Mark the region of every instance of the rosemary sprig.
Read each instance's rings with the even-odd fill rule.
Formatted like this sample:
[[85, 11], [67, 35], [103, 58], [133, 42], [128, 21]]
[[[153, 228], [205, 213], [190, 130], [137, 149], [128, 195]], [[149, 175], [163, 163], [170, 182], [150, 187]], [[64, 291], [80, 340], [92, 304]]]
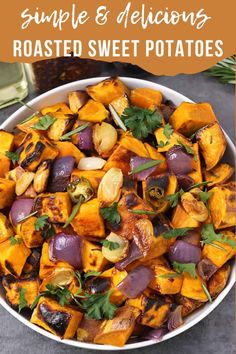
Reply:
[[236, 61], [236, 55], [233, 55], [228, 58], [224, 59], [211, 68], [207, 70], [206, 74], [209, 76], [217, 77], [221, 83], [235, 84], [236, 82], [235, 78], [236, 70], [236, 65], [235, 67]]

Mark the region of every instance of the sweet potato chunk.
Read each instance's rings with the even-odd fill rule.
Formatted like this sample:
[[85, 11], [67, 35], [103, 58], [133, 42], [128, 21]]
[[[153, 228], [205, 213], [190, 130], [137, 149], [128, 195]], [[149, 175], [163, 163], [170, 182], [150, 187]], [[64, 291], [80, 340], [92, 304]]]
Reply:
[[139, 314], [139, 310], [131, 306], [123, 306], [117, 310], [116, 315], [112, 320], [105, 320], [102, 324], [98, 333], [94, 338], [94, 342], [98, 344], [107, 344], [121, 347], [124, 346], [133, 331], [135, 325], [135, 321]]
[[212, 182], [208, 184], [209, 187], [224, 183], [228, 181], [233, 174], [234, 172], [234, 168], [228, 164], [226, 163], [221, 163], [219, 164], [209, 171], [205, 171], [204, 173], [205, 177], [205, 180], [210, 182]]
[[100, 210], [99, 203], [98, 199], [94, 198], [94, 199], [90, 200], [87, 202], [82, 204], [78, 212], [75, 217], [72, 221], [71, 224], [75, 232], [81, 236], [84, 237], [92, 236], [93, 237], [103, 238], [105, 235], [105, 231], [104, 222], [100, 214]]
[[183, 205], [178, 204], [175, 208], [173, 212], [171, 222], [174, 228], [180, 228], [187, 227], [196, 228], [200, 226], [200, 222], [190, 217], [186, 212], [182, 206]]
[[20, 223], [18, 223], [17, 228], [17, 232], [22, 238], [25, 244], [28, 248], [40, 247], [43, 243], [44, 239], [41, 234], [41, 231], [36, 231], [35, 228], [35, 224], [37, 220], [37, 217], [33, 216]]
[[[182, 276], [176, 276], [178, 275], [176, 272], [165, 266], [159, 265], [153, 265], [155, 266], [151, 266], [155, 274], [155, 278], [153, 279], [149, 285], [150, 288], [159, 292], [164, 295], [167, 294], [174, 294], [179, 293], [182, 285]], [[173, 278], [170, 276], [169, 278], [165, 278], [166, 273], [167, 274], [173, 274]]]
[[30, 308], [30, 307], [39, 293], [39, 282], [38, 278], [27, 278], [19, 279], [14, 277], [10, 275], [3, 277], [3, 286], [6, 292], [6, 298], [9, 303], [10, 303], [12, 307], [18, 307], [19, 305], [20, 292], [22, 288], [24, 291], [24, 297], [26, 301], [26, 307]]
[[102, 247], [86, 240], [83, 240], [82, 249], [82, 256], [83, 270], [85, 273], [91, 271], [99, 271], [97, 272], [103, 271], [106, 266], [109, 263], [103, 255], [101, 249]]
[[203, 248], [202, 256], [207, 258], [211, 260], [218, 268], [222, 267], [224, 264], [236, 254], [236, 238], [233, 232], [229, 231], [222, 231], [221, 233], [231, 239], [235, 244], [234, 246], [226, 243], [222, 243], [217, 241], [212, 242], [216, 245], [222, 248], [217, 248], [210, 244], [205, 244]]
[[167, 151], [175, 145], [177, 145], [180, 143], [179, 142], [190, 147], [192, 147], [192, 144], [190, 140], [185, 137], [181, 134], [176, 131], [174, 131], [168, 139], [164, 133], [164, 128], [162, 127], [157, 129], [156, 129], [154, 133], [157, 141], [158, 146], [157, 150], [159, 151], [157, 152], [165, 152]]
[[41, 164], [42, 161], [50, 159], [52, 160], [55, 159], [58, 154], [57, 148], [53, 145], [43, 136], [36, 132], [31, 132], [26, 135], [23, 144], [23, 148], [20, 154], [19, 165], [24, 169], [31, 171], [35, 171], [37, 167]]
[[11, 206], [12, 203], [14, 198], [15, 188], [15, 183], [14, 181], [1, 178], [0, 179], [0, 209], [4, 209], [6, 207]]
[[36, 308], [33, 313], [30, 321], [35, 324], [39, 325], [48, 331], [65, 339], [73, 338], [83, 315], [82, 313], [71, 308], [71, 307], [59, 305], [55, 300], [45, 297], [41, 297]]
[[88, 98], [88, 96], [86, 92], [84, 91], [73, 91], [68, 93], [68, 97], [70, 109], [74, 115], [75, 114], [79, 112], [77, 111], [87, 102]]
[[167, 164], [166, 159], [163, 154], [162, 154], [155, 149], [155, 148], [147, 143], [144, 143], [144, 145], [150, 157], [150, 158], [163, 161], [163, 162], [158, 165], [155, 171], [155, 174], [160, 174], [166, 172], [168, 168], [167, 169]]
[[98, 333], [103, 322], [102, 320], [96, 320], [88, 318], [84, 316], [78, 327], [77, 332], [77, 339], [78, 341], [87, 342], [93, 342], [97, 334]]
[[217, 121], [217, 119], [210, 104], [208, 103], [196, 103], [182, 102], [176, 109], [170, 118], [170, 122], [174, 129], [185, 135], [189, 136], [195, 132], [199, 129], [209, 124]]
[[230, 274], [230, 265], [227, 263], [226, 263], [219, 269], [213, 275], [210, 279], [208, 283], [208, 289], [212, 298], [216, 298], [225, 287]]
[[70, 216], [72, 207], [70, 198], [68, 194], [62, 192], [58, 192], [53, 194], [48, 193], [39, 195], [35, 200], [34, 209], [38, 211], [40, 216], [41, 215], [48, 215], [48, 221], [52, 223], [66, 223], [66, 222], [69, 217]]
[[0, 213], [0, 243], [3, 242], [8, 239], [13, 235], [14, 235], [13, 230], [8, 219], [4, 214]]
[[11, 164], [10, 160], [5, 154], [1, 153], [0, 154], [0, 178], [5, 178], [6, 174], [9, 172], [10, 168], [10, 164]]
[[211, 214], [212, 219], [215, 229], [222, 229], [236, 225], [236, 182], [231, 182], [224, 185], [224, 184], [217, 186], [213, 187], [210, 191], [212, 194], [208, 202]]
[[123, 174], [126, 176], [128, 176], [129, 172], [131, 171], [130, 164], [130, 159], [135, 156], [135, 153], [119, 145], [118, 145], [108, 159], [106, 163], [103, 168], [105, 172], [112, 168], [117, 168], [121, 169]]
[[123, 116], [122, 115], [125, 109], [129, 107], [129, 99], [127, 94], [125, 94], [115, 99], [111, 102], [111, 104], [115, 110], [118, 114], [119, 116]]
[[183, 281], [181, 290], [180, 294], [185, 297], [199, 301], [204, 302], [208, 301], [208, 299], [203, 289], [202, 284], [204, 282], [197, 274], [197, 278], [192, 277], [186, 272], [184, 272], [183, 275]]
[[94, 100], [91, 99], [87, 101], [87, 103], [78, 111], [79, 119], [82, 120], [87, 121], [95, 123], [99, 123], [106, 119], [109, 115], [109, 113], [106, 109], [102, 103], [94, 101]]
[[97, 191], [99, 185], [102, 179], [105, 174], [105, 171], [99, 170], [95, 170], [83, 171], [76, 169], [74, 169], [71, 175], [71, 181], [75, 181], [83, 177], [89, 180], [95, 192], [96, 191]]
[[124, 94], [129, 94], [129, 90], [122, 82], [119, 78], [115, 77], [111, 78], [109, 78], [94, 85], [88, 86], [86, 90], [88, 94], [92, 97], [92, 99], [105, 105], [106, 106], [108, 106], [114, 99], [118, 98]]
[[126, 134], [124, 134], [120, 140], [119, 143], [119, 145], [128, 150], [132, 152], [138, 156], [143, 157], [149, 157], [149, 154], [143, 143], [139, 140], [130, 135]]
[[14, 140], [14, 136], [13, 134], [3, 130], [0, 130], [0, 153], [5, 154], [5, 152], [13, 150], [12, 149]]
[[80, 159], [85, 156], [74, 144], [68, 141], [63, 141], [65, 142], [60, 141], [56, 141], [58, 142], [55, 142], [55, 146], [56, 146], [59, 152], [58, 157], [71, 156], [73, 156], [78, 164], [80, 160]]
[[61, 136], [62, 136], [66, 133], [71, 130], [74, 122], [74, 117], [71, 115], [66, 115], [59, 117], [55, 117], [55, 114], [51, 116], [53, 116], [56, 118], [55, 122], [48, 128], [47, 133], [48, 138], [54, 141], [56, 141], [60, 140]]
[[194, 143], [196, 144], [193, 144], [192, 148], [194, 152], [194, 157], [192, 161], [192, 165], [193, 171], [188, 174], [188, 176], [189, 176], [193, 179], [196, 184], [202, 182], [202, 175], [201, 162], [200, 158], [199, 149], [198, 143]]
[[206, 165], [206, 170], [208, 171], [215, 167], [222, 157], [225, 151], [227, 145], [225, 137], [218, 123], [213, 123], [206, 126], [199, 130], [196, 136], [199, 144], [200, 149], [205, 161]]
[[153, 110], [161, 105], [162, 99], [162, 95], [160, 91], [148, 88], [137, 88], [132, 90], [131, 91], [131, 95], [130, 97], [132, 105], [135, 106], [148, 109]]
[[109, 278], [111, 282], [110, 286], [110, 290], [112, 290], [112, 292], [110, 296], [110, 302], [119, 306], [126, 300], [126, 296], [121, 293], [117, 288], [117, 286], [120, 282], [124, 280], [128, 274], [125, 270], [121, 271], [117, 270], [114, 266], [113, 268], [110, 268], [102, 273], [101, 276], [101, 277], [105, 278]]
[[[27, 259], [30, 254], [30, 250], [27, 248], [23, 242], [20, 242], [20, 240], [13, 244], [10, 240], [11, 239], [7, 239], [7, 240], [1, 243], [0, 244], [0, 272], [5, 275], [10, 274], [20, 277], [23, 268]], [[18, 236], [14, 236], [17, 240], [20, 239]]]
[[42, 115], [45, 115], [51, 113], [57, 113], [55, 112], [66, 114], [72, 114], [72, 112], [68, 106], [65, 102], [59, 102], [54, 105], [46, 107], [41, 110]]
[[205, 304], [205, 302], [203, 302], [191, 299], [183, 296], [179, 294], [175, 296], [175, 300], [177, 304], [182, 305], [182, 316], [184, 317], [191, 313], [197, 309]]

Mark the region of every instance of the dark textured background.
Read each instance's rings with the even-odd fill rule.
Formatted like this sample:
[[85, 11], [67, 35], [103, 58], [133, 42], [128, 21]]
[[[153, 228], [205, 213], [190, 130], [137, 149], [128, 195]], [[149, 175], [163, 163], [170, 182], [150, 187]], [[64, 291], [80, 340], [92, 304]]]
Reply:
[[[234, 290], [231, 291], [221, 304], [208, 317], [186, 332], [174, 338], [160, 344], [145, 348], [129, 351], [130, 354], [135, 354], [139, 352], [146, 354], [152, 354], [156, 353], [165, 354], [236, 354], [235, 335], [235, 301]], [[145, 74], [138, 77], [162, 84], [183, 94], [195, 101], [206, 101], [212, 104], [215, 112], [223, 127], [230, 137], [234, 139], [234, 85], [221, 85], [216, 79], [208, 77], [203, 73], [193, 75], [180, 75], [173, 77], [156, 77]], [[25, 354], [44, 354], [48, 353], [65, 354], [83, 354], [95, 353], [95, 351], [73, 348], [46, 338], [34, 332], [9, 315], [4, 309], [0, 307], [0, 354], [12, 354], [18, 352]], [[7, 117], [17, 109], [19, 105], [16, 105], [0, 110], [0, 123], [4, 121]], [[26, 101], [36, 96], [32, 91], [25, 101]], [[102, 77], [108, 73], [102, 73]]]

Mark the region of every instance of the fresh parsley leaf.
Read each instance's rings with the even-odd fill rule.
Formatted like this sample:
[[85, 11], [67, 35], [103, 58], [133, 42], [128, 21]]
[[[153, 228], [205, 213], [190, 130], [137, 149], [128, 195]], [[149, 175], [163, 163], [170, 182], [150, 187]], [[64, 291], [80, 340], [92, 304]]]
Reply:
[[22, 288], [21, 288], [19, 292], [19, 299], [18, 312], [22, 312], [20, 311], [27, 306], [27, 302], [25, 298], [26, 289]]
[[37, 123], [32, 126], [33, 129], [42, 130], [47, 130], [56, 120], [57, 119], [49, 115], [45, 115], [41, 117]]
[[164, 233], [163, 232], [163, 236], [165, 239], [169, 239], [173, 237], [183, 236], [189, 231], [193, 229], [190, 227], [186, 227], [184, 228], [178, 228], [172, 229]]
[[68, 288], [60, 286], [61, 287], [57, 287], [51, 284], [47, 284], [46, 287], [47, 290], [44, 293], [44, 295], [50, 295], [56, 297], [58, 301], [61, 306], [65, 306], [65, 304], [69, 304], [71, 299], [72, 299], [72, 295]]
[[183, 274], [181, 273], [185, 272], [189, 273], [190, 276], [194, 278], [197, 278], [196, 270], [196, 266], [195, 263], [181, 263], [173, 261], [173, 267], [178, 273]]
[[129, 212], [140, 215], [156, 215], [156, 212], [154, 211], [145, 210], [137, 209], [128, 209]]
[[13, 236], [11, 236], [10, 239], [10, 244], [13, 245], [19, 244], [19, 246], [22, 242], [22, 239], [21, 238], [17, 238]]
[[213, 194], [212, 192], [202, 191], [199, 193], [200, 200], [205, 204], [207, 204], [208, 200], [211, 196]]
[[203, 290], [205, 293], [210, 303], [214, 302], [213, 301], [209, 292], [206, 286], [202, 283], [201, 285]]
[[121, 118], [127, 128], [131, 130], [132, 134], [138, 139], [142, 139], [147, 138], [148, 135], [153, 133], [157, 128], [162, 126], [162, 117], [160, 113], [159, 112], [146, 109], [144, 109], [137, 107], [130, 107], [125, 109], [123, 114]]
[[179, 273], [165, 273], [167, 274], [162, 274], [158, 276], [158, 277], [166, 279], [173, 279], [181, 276], [180, 275]]
[[113, 224], [119, 224], [121, 220], [120, 214], [119, 213], [117, 209], [118, 207], [118, 203], [113, 203], [110, 207], [100, 208], [100, 212], [103, 218]]
[[166, 200], [168, 200], [171, 207], [173, 208], [178, 204], [179, 200], [184, 193], [184, 191], [185, 190], [181, 189], [179, 191], [173, 194], [166, 196]]
[[7, 151], [6, 153], [5, 151], [5, 154], [12, 162], [14, 166], [18, 161], [20, 156], [18, 152], [11, 152]]
[[153, 161], [149, 161], [141, 165], [140, 165], [132, 170], [132, 171], [128, 174], [133, 175], [137, 173], [141, 172], [145, 170], [158, 165], [164, 161], [158, 160], [151, 160]]
[[161, 141], [158, 143], [158, 147], [162, 148], [170, 144], [169, 143], [168, 141], [165, 142]]
[[89, 125], [89, 123], [87, 123], [79, 126], [75, 129], [61, 136], [60, 140], [62, 141], [69, 140], [69, 138], [75, 134], [80, 132], [87, 128]]
[[84, 274], [84, 278], [86, 279], [90, 277], [97, 276], [98, 276], [102, 273], [98, 271], [88, 271], [88, 272]]
[[82, 301], [81, 302], [81, 306], [86, 312], [88, 318], [99, 320], [104, 318], [108, 319], [112, 319], [114, 317], [117, 307], [113, 304], [110, 303], [110, 296], [112, 292], [112, 290], [102, 294], [88, 294], [87, 298]]
[[184, 148], [187, 153], [191, 155], [195, 155], [194, 150], [190, 147], [179, 140], [177, 141], [180, 146]]
[[209, 244], [217, 248], [219, 248], [225, 251], [226, 250], [222, 247], [213, 243], [216, 241], [220, 243], [227, 244], [231, 246], [231, 247], [235, 247], [236, 245], [236, 244], [235, 240], [232, 239], [226, 235], [220, 234], [216, 234], [214, 228], [213, 224], [211, 223], [212, 224], [207, 224], [203, 226], [201, 233], [202, 239], [201, 243], [204, 244]]
[[38, 231], [43, 230], [46, 225], [47, 225], [48, 219], [48, 215], [43, 215], [39, 217], [38, 217], [35, 223], [35, 230]]
[[102, 244], [102, 245], [110, 250], [114, 250], [119, 248], [120, 247], [119, 243], [110, 241], [106, 239], [99, 242]]
[[164, 125], [163, 134], [169, 139], [171, 136], [174, 130], [173, 129], [170, 123], [168, 123]]

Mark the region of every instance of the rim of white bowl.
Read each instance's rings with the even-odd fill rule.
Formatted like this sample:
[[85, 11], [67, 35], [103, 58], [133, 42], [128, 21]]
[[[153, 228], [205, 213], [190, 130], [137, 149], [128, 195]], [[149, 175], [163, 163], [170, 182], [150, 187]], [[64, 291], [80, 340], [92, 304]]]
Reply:
[[[10, 307], [4, 298], [0, 297], [0, 305], [4, 307], [8, 312], [18, 320], [36, 332], [53, 340], [68, 345], [79, 348], [98, 350], [107, 350], [111, 351], [136, 349], [156, 344], [161, 343], [182, 333], [194, 326], [211, 313], [222, 301], [233, 287], [235, 282], [236, 272], [235, 262], [232, 264], [230, 277], [228, 283], [224, 289], [212, 303], [205, 304], [204, 307], [197, 310], [193, 313], [194, 318], [189, 320], [189, 322], [185, 322], [182, 326], [171, 332], [166, 334], [160, 342], [156, 342], [155, 340], [145, 340], [127, 344], [123, 347], [116, 347], [109, 345], [103, 345], [81, 342], [74, 340], [62, 340], [58, 337], [33, 324], [27, 319]], [[174, 101], [180, 101], [195, 102], [180, 93], [167, 87], [151, 81], [127, 77], [119, 77], [128, 87], [147, 87], [160, 90], [164, 95], [165, 97]], [[40, 104], [41, 101], [49, 96], [59, 93], [67, 92], [80, 89], [108, 78], [109, 77], [95, 77], [87, 79], [75, 81], [58, 87], [48, 91], [27, 102], [28, 105], [33, 106]], [[20, 121], [20, 115], [31, 111], [24, 105], [11, 115], [0, 127], [0, 129], [7, 129], [12, 122], [16, 125], [17, 117]], [[224, 131], [229, 149], [236, 158], [236, 151], [233, 143], [225, 131]], [[187, 320], [191, 315], [187, 317]], [[199, 313], [196, 317], [195, 315]]]

